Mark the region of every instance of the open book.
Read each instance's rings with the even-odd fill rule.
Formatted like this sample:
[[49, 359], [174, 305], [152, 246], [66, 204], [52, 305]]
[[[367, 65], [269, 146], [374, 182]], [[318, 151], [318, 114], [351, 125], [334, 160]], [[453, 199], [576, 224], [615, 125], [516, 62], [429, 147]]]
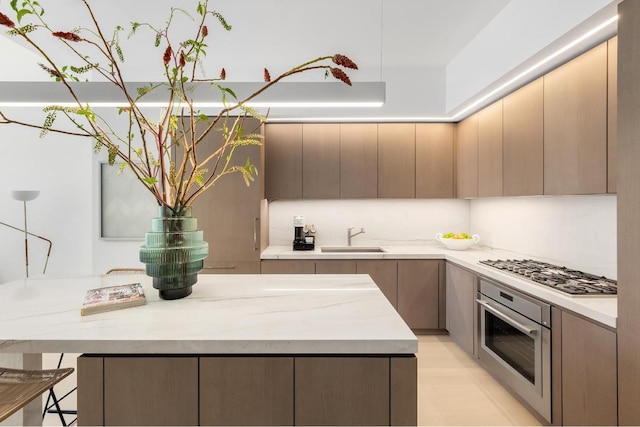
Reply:
[[87, 291], [81, 311], [81, 315], [87, 315], [136, 306], [145, 305], [146, 301], [143, 289], [140, 283], [134, 283], [130, 284], [121, 285], [92, 289]]

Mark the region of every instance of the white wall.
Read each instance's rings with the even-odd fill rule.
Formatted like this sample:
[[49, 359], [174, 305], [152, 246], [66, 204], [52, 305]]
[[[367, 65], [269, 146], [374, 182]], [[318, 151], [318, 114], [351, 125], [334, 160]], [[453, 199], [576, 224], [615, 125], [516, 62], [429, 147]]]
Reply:
[[608, 195], [598, 196], [572, 196], [474, 199], [470, 201], [470, 229], [481, 236], [483, 244], [490, 247], [518, 252], [524, 257], [531, 256], [546, 258], [549, 262], [612, 278], [617, 278], [616, 196]]
[[316, 245], [347, 245], [347, 228], [356, 226], [356, 232], [363, 226], [366, 232], [353, 238], [352, 244], [356, 246], [402, 244], [400, 245], [414, 245], [435, 243], [435, 234], [439, 232], [457, 231], [462, 232], [469, 229], [469, 206], [467, 200], [447, 199], [435, 199], [431, 200], [409, 199], [390, 200], [386, 199], [355, 200], [274, 201], [269, 203], [269, 236], [271, 245], [291, 245], [294, 236], [293, 216], [300, 215], [305, 216], [305, 223], [314, 224], [317, 228]]
[[[68, 136], [51, 134], [40, 140], [38, 131], [19, 127], [1, 125], [0, 130], [0, 216], [0, 221], [23, 228], [23, 204], [11, 198], [10, 191], [15, 190], [35, 189], [41, 191], [40, 196], [27, 204], [29, 231], [53, 240], [53, 248], [47, 270], [48, 275], [86, 274], [91, 272], [91, 250], [92, 236], [90, 232], [93, 222], [91, 201], [93, 186], [91, 179], [92, 143]], [[0, 226], [0, 283], [24, 277], [24, 239], [22, 233]], [[48, 245], [38, 239], [29, 238], [30, 276], [42, 274]], [[5, 113], [18, 117], [25, 112], [3, 109]]]

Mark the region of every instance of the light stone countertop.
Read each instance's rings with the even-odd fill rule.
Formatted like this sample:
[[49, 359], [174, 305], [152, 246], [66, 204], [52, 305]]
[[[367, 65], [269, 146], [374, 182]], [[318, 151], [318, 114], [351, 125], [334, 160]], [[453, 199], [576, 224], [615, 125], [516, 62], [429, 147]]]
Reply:
[[[93, 353], [278, 354], [413, 354], [418, 351], [417, 339], [368, 275], [200, 275], [191, 295], [184, 299], [169, 301], [161, 300], [146, 275], [128, 276], [113, 275], [69, 278], [31, 278], [0, 285], [0, 353], [41, 353], [54, 352]], [[147, 305], [86, 316], [80, 316], [80, 308], [87, 289], [141, 281], [147, 298]]]
[[[468, 269], [478, 274], [512, 287], [551, 304], [571, 311], [611, 327], [615, 328], [617, 319], [617, 300], [616, 296], [592, 297], [569, 296], [511, 273], [507, 273], [479, 263], [480, 260], [497, 259], [529, 259], [533, 257], [506, 251], [474, 246], [464, 251], [456, 251], [447, 249], [441, 244], [431, 246], [427, 245], [419, 246], [386, 245], [380, 246], [386, 251], [382, 253], [322, 253], [318, 247], [313, 251], [293, 251], [291, 246], [269, 246], [261, 255], [262, 259], [390, 259], [443, 259]], [[547, 260], [541, 260], [548, 262], [554, 262]]]

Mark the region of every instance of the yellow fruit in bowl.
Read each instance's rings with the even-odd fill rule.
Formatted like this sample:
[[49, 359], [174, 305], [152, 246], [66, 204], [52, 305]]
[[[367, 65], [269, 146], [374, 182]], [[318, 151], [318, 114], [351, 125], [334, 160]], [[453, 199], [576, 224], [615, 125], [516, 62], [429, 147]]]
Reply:
[[448, 233], [442, 236], [443, 238], [460, 240], [465, 239], [471, 239], [474, 238], [466, 233], [457, 233], [459, 234], [453, 233]]

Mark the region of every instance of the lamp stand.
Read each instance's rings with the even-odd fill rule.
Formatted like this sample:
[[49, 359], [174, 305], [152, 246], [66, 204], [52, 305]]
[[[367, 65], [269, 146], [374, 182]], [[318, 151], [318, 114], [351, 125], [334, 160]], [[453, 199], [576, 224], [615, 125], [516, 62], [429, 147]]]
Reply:
[[12, 197], [17, 200], [23, 202], [24, 220], [24, 226], [25, 248], [25, 261], [26, 277], [29, 278], [29, 270], [28, 241], [28, 236], [29, 234], [27, 228], [27, 211], [26, 202], [35, 199], [39, 195], [40, 191], [30, 190], [23, 190], [19, 191], [12, 191]]

